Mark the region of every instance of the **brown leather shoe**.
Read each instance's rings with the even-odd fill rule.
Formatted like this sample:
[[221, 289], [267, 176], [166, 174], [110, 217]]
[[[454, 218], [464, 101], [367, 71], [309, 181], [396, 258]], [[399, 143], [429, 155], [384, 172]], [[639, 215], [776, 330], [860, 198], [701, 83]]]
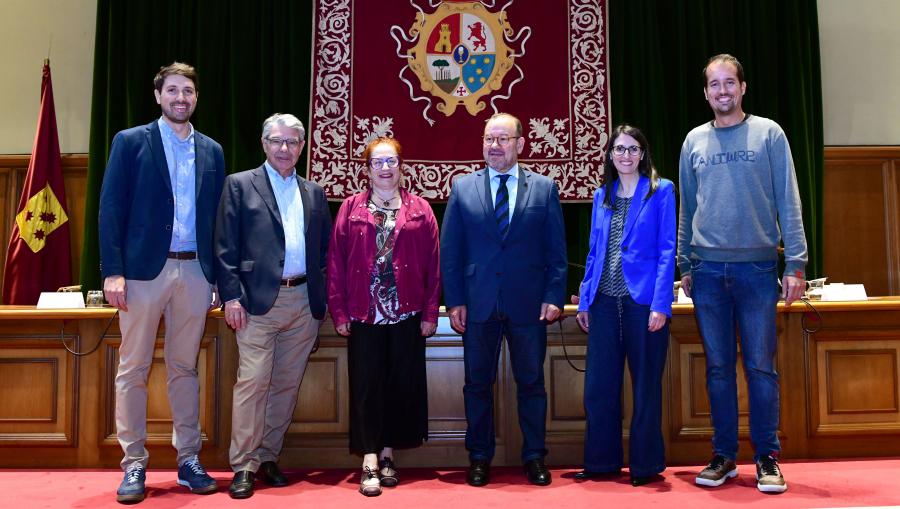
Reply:
[[259, 467], [258, 474], [264, 483], [270, 486], [277, 487], [283, 487], [288, 485], [288, 480], [284, 474], [280, 470], [277, 464], [273, 461], [267, 461], [261, 463]]

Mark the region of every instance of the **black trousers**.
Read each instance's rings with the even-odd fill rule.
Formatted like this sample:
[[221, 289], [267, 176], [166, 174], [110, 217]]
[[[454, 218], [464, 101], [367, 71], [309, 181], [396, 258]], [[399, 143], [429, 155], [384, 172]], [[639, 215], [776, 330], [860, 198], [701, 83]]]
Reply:
[[350, 451], [359, 454], [375, 454], [385, 447], [398, 448], [410, 448], [419, 446], [427, 437], [427, 389], [425, 363], [425, 341], [420, 332], [420, 314], [396, 324], [378, 325], [353, 322], [348, 343], [348, 360], [350, 391]]

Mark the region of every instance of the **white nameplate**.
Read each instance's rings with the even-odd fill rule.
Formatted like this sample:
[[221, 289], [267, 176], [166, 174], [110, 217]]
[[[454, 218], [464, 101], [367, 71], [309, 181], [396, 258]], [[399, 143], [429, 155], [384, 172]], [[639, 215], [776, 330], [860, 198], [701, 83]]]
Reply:
[[822, 301], [867, 301], [867, 295], [863, 284], [848, 284], [837, 283], [825, 285], [822, 292]]
[[685, 290], [684, 292], [683, 288], [679, 288], [678, 293], [677, 303], [682, 304], [688, 303], [692, 303], [692, 299], [686, 295]]
[[84, 298], [81, 292], [41, 292], [37, 305], [37, 309], [72, 309], [85, 308]]

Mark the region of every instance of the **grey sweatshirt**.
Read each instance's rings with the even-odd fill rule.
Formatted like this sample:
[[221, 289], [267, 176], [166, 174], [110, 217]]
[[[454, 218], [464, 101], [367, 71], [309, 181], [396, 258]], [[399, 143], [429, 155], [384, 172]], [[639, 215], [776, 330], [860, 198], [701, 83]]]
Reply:
[[778, 243], [783, 237], [786, 274], [803, 275], [808, 257], [797, 183], [790, 147], [782, 128], [772, 120], [748, 114], [742, 123], [719, 129], [710, 122], [693, 129], [687, 136], [682, 147], [679, 166], [680, 210], [678, 241], [678, 263], [682, 275], [690, 274], [690, 258], [720, 262], [742, 262], [776, 260]]

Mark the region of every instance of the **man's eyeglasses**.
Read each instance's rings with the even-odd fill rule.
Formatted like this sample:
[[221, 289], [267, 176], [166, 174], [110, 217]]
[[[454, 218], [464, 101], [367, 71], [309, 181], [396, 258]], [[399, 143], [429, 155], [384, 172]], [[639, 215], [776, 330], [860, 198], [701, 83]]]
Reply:
[[385, 166], [391, 169], [395, 168], [399, 166], [400, 161], [398, 157], [394, 156], [380, 159], [376, 158], [370, 159], [368, 163], [371, 169], [376, 170], [380, 169]]
[[266, 140], [269, 145], [274, 148], [279, 149], [286, 144], [288, 148], [292, 150], [298, 148], [302, 142], [298, 139], [291, 138], [285, 139], [280, 138], [274, 137], [276, 138], [265, 137]]
[[642, 152], [642, 148], [638, 146], [633, 145], [628, 147], [621, 145], [617, 145], [612, 148], [614, 154], [618, 156], [622, 156], [627, 152], [632, 156], [639, 156]]
[[522, 137], [521, 136], [517, 136], [499, 135], [501, 136], [484, 135], [482, 139], [485, 146], [491, 146], [495, 141], [501, 146], [507, 146], [511, 140]]

